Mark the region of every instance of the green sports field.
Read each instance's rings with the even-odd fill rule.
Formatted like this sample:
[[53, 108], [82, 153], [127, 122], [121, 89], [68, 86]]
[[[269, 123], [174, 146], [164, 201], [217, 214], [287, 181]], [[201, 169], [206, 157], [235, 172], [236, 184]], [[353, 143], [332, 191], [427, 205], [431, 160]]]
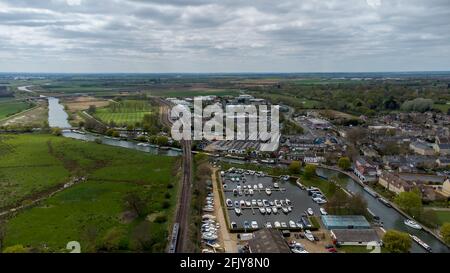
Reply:
[[[68, 188], [33, 207], [20, 212], [6, 223], [6, 234], [3, 244], [3, 252], [11, 247], [20, 245], [31, 251], [64, 252], [67, 242], [74, 241], [80, 242], [83, 252], [112, 251], [135, 251], [158, 252], [164, 251], [166, 240], [176, 201], [177, 191], [177, 173], [178, 159], [173, 157], [157, 156], [132, 150], [47, 135], [31, 134], [27, 135], [3, 135], [0, 139], [0, 190], [0, 198], [4, 206], [25, 199], [33, 200], [41, 192], [55, 185], [66, 182], [71, 177], [87, 177], [87, 181]], [[134, 211], [130, 204], [137, 204], [139, 211]]]
[[134, 125], [142, 121], [145, 115], [151, 114], [153, 110], [151, 106], [145, 101], [140, 101], [128, 100], [123, 102], [111, 103], [108, 107], [97, 109], [94, 117], [106, 123], [114, 122], [118, 125]]

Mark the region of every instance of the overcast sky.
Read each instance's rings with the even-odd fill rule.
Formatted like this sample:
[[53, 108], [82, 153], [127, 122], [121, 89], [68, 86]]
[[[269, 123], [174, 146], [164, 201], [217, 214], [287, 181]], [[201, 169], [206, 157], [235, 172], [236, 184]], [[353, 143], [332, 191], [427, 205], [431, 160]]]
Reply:
[[318, 72], [403, 71], [450, 70], [450, 0], [246, 0], [154, 0], [0, 0], [0, 71], [5, 72]]

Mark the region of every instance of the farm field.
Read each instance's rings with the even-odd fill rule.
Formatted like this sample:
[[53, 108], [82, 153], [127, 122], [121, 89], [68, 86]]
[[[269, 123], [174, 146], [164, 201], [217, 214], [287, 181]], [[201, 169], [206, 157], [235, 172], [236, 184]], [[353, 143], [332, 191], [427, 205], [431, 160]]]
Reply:
[[29, 128], [37, 127], [41, 127], [47, 122], [48, 118], [48, 109], [46, 104], [42, 103], [40, 106], [30, 110], [23, 113], [20, 113], [14, 117], [6, 118], [0, 121], [0, 126], [13, 127], [11, 128], [18, 127], [31, 127]]
[[109, 123], [113, 122], [119, 126], [134, 125], [142, 121], [144, 116], [147, 114], [151, 114], [153, 110], [149, 103], [145, 101], [126, 100], [126, 101], [114, 103], [110, 103], [108, 107], [102, 108], [96, 110], [95, 117], [106, 123]]
[[31, 106], [28, 102], [16, 101], [0, 101], [0, 120], [1, 120], [11, 115], [18, 113], [31, 107]]
[[109, 102], [107, 100], [93, 97], [90, 96], [86, 97], [82, 96], [84, 97], [77, 97], [73, 99], [67, 99], [63, 101], [62, 101], [65, 106], [67, 106], [68, 110], [72, 112], [80, 111], [82, 110], [86, 110], [92, 105], [96, 106], [97, 108], [104, 107], [108, 106]]
[[206, 88], [202, 89], [200, 88], [198, 89], [189, 89], [183, 90], [179, 89], [175, 90], [155, 90], [147, 91], [148, 94], [152, 96], [173, 97], [186, 97], [205, 96], [209, 95], [220, 96], [235, 96], [239, 95], [239, 91], [234, 89], [210, 89]]
[[[8, 247], [20, 245], [31, 251], [64, 252], [68, 241], [79, 241], [83, 252], [112, 251], [137, 251], [160, 252], [164, 251], [169, 225], [175, 206], [177, 194], [176, 176], [178, 171], [178, 158], [152, 155], [136, 151], [46, 135], [29, 134], [31, 135], [2, 136], [3, 149], [8, 151], [2, 156], [0, 168], [7, 166], [30, 165], [38, 156], [44, 160], [42, 164], [32, 166], [33, 170], [14, 177], [17, 182], [14, 189], [18, 191], [24, 188], [38, 189], [32, 186], [39, 180], [43, 188], [62, 181], [66, 181], [71, 177], [87, 176], [87, 181], [68, 188], [43, 201], [38, 205], [20, 212], [6, 223], [6, 233], [3, 250], [7, 251]], [[28, 178], [31, 173], [35, 176], [42, 173], [42, 177]], [[27, 146], [22, 149], [18, 146]], [[14, 175], [12, 170], [9, 175]], [[6, 198], [2, 195], [0, 199]], [[11, 198], [6, 197], [11, 202]]]

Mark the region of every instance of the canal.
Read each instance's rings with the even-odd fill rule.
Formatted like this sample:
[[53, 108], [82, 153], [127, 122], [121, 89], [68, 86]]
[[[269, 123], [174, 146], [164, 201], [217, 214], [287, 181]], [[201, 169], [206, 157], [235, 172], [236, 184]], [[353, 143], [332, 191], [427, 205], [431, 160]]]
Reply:
[[[345, 176], [345, 186], [348, 191], [361, 194], [363, 198], [367, 201], [368, 207], [373, 213], [380, 217], [384, 224], [384, 229], [394, 229], [412, 234], [417, 236], [431, 247], [435, 253], [450, 253], [449, 248], [433, 236], [423, 230], [416, 230], [409, 227], [404, 224], [405, 217], [392, 208], [387, 207], [365, 191], [362, 186], [348, 176]], [[139, 143], [112, 138], [88, 133], [84, 134], [65, 130], [62, 136], [87, 141], [95, 141], [99, 138], [103, 144], [137, 150], [154, 154], [173, 156], [180, 156], [183, 152], [175, 150], [163, 150], [156, 147], [138, 145]], [[67, 120], [68, 116], [63, 107], [57, 98], [48, 98], [49, 104], [49, 123], [50, 127], [67, 128], [71, 127]], [[338, 172], [319, 168], [316, 173], [323, 177], [330, 177], [341, 174]], [[411, 252], [416, 253], [424, 253], [426, 251], [413, 241]], [[243, 163], [243, 161], [232, 159], [220, 159], [232, 163]]]
[[[339, 177], [345, 180], [346, 189], [353, 193], [361, 194], [366, 201], [370, 210], [376, 215], [380, 217], [384, 224], [384, 229], [393, 229], [409, 233], [415, 235], [430, 246], [435, 253], [448, 253], [449, 251], [448, 247], [424, 230], [417, 230], [409, 227], [404, 224], [405, 217], [395, 210], [384, 205], [376, 198], [366, 192], [361, 185], [349, 177], [342, 174]], [[326, 169], [318, 168], [317, 173], [323, 177], [332, 177], [340, 174], [338, 172]], [[410, 252], [417, 253], [427, 252], [414, 241]]]

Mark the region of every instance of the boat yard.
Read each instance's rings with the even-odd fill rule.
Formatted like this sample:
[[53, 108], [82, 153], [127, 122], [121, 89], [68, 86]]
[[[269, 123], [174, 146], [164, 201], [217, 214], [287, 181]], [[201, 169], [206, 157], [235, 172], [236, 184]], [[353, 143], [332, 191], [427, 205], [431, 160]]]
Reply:
[[229, 221], [231, 231], [248, 231], [260, 229], [266, 227], [278, 228], [286, 230], [301, 230], [307, 218], [307, 211], [310, 207], [316, 216], [320, 215], [320, 206], [314, 202], [305, 190], [301, 190], [294, 182], [290, 182], [288, 178], [276, 178], [268, 176], [262, 173], [257, 173], [249, 171], [229, 171], [221, 173], [222, 188], [224, 200]]

